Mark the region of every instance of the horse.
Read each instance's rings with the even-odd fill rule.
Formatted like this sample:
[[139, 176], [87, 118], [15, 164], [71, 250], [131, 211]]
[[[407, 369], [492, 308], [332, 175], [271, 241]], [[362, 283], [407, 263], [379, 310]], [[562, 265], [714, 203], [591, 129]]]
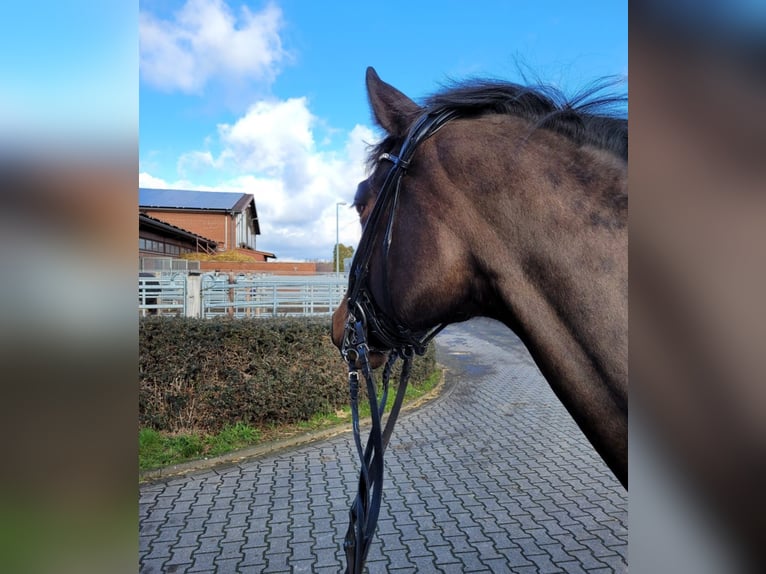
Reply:
[[369, 349], [369, 366], [378, 367], [392, 353], [407, 355], [421, 351], [442, 326], [483, 315], [501, 321], [523, 341], [549, 385], [620, 483], [628, 487], [628, 339], [627, 120], [618, 108], [627, 98], [603, 96], [597, 88], [567, 102], [551, 91], [492, 80], [458, 83], [428, 97], [422, 106], [386, 82], [370, 66], [366, 73], [366, 86], [374, 120], [386, 135], [369, 153], [367, 179], [360, 183], [353, 202], [364, 230], [351, 267], [348, 291], [332, 317], [331, 337], [353, 369], [360, 356], [351, 341], [363, 339], [359, 348]]

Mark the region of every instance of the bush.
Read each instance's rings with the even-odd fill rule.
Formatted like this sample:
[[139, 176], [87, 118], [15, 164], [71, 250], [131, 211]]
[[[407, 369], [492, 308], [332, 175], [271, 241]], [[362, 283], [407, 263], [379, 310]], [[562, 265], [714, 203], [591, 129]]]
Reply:
[[183, 259], [197, 261], [239, 262], [250, 263], [256, 260], [254, 258], [234, 250], [229, 250], [227, 251], [209, 254], [199, 252], [182, 254], [179, 258]]
[[[331, 412], [348, 403], [346, 367], [329, 336], [330, 318], [238, 319], [218, 319], [212, 320], [160, 317], [140, 318], [139, 333], [139, 427], [174, 432], [192, 430], [213, 433], [238, 423], [255, 426], [292, 423], [309, 419], [316, 413]], [[416, 358], [410, 384], [417, 385], [436, 369], [433, 348], [424, 356]], [[187, 445], [192, 450], [198, 445]]]

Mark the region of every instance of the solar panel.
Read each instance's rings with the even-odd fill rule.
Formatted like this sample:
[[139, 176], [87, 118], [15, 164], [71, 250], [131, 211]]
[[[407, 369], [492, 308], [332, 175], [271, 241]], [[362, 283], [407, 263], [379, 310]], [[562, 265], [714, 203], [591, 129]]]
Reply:
[[139, 188], [139, 208], [151, 208], [207, 209], [224, 210], [232, 210], [245, 194], [232, 192], [209, 192], [188, 190]]

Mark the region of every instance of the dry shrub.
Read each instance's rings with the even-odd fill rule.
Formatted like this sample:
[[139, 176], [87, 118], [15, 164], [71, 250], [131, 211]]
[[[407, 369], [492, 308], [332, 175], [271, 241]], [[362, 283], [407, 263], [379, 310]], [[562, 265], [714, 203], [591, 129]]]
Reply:
[[[159, 317], [140, 318], [139, 335], [139, 426], [165, 431], [194, 430], [217, 432], [229, 423], [244, 422], [252, 425], [281, 424], [306, 420], [316, 413], [332, 411], [349, 402], [345, 364], [329, 338], [330, 318], [220, 319], [211, 320]], [[418, 385], [433, 372], [435, 365], [433, 348], [426, 355], [416, 359], [410, 384]]]

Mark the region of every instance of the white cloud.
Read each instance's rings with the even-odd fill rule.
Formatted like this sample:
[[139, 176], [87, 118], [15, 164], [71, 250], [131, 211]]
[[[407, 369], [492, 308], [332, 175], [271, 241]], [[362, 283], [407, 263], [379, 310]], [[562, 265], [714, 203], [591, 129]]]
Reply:
[[240, 169], [276, 174], [305, 162], [307, 156], [315, 152], [315, 145], [312, 129], [315, 119], [308, 109], [306, 98], [295, 98], [279, 102], [259, 102], [252, 106], [243, 117], [232, 125], [222, 124], [218, 126], [220, 139]]
[[139, 175], [139, 187], [160, 189], [164, 189], [174, 187], [166, 182], [160, 178], [153, 176], [146, 172], [140, 172]]
[[217, 191], [213, 186], [200, 185], [184, 178], [170, 182], [155, 176], [146, 171], [140, 171], [139, 176], [138, 187], [160, 189], [192, 189], [202, 191]]
[[[262, 235], [256, 241], [260, 249], [275, 253], [280, 260], [331, 260], [336, 234], [336, 203], [343, 201], [350, 203], [359, 180], [363, 178], [366, 146], [374, 137], [370, 127], [358, 126], [345, 135], [311, 114], [307, 97], [298, 97], [284, 100], [257, 100], [235, 121], [218, 124], [216, 133], [181, 153], [176, 162], [177, 179], [173, 181], [155, 176], [155, 164], [144, 164], [138, 185], [145, 187], [244, 192], [255, 195]], [[194, 93], [219, 80], [230, 86], [244, 80], [267, 86], [274, 80], [282, 64], [289, 58], [282, 46], [279, 35], [282, 25], [282, 11], [272, 2], [256, 14], [244, 7], [235, 15], [224, 0], [189, 0], [170, 20], [161, 20], [147, 12], [140, 13], [140, 73], [143, 81], [162, 89]], [[337, 213], [341, 243], [356, 245], [361, 234], [355, 211], [342, 206]]]
[[[278, 102], [260, 102], [254, 105], [235, 123], [218, 125], [218, 141], [206, 143], [220, 145], [222, 151], [216, 156], [208, 150], [192, 150], [182, 155], [178, 162], [180, 180], [170, 184], [145, 172], [139, 176], [140, 185], [218, 191], [232, 191], [254, 194], [262, 233], [257, 242], [259, 249], [275, 253], [280, 260], [330, 260], [336, 236], [336, 202], [351, 202], [358, 182], [364, 177], [364, 161], [367, 143], [373, 141], [373, 132], [369, 127], [358, 125], [349, 132], [338, 152], [319, 149], [315, 142], [324, 140], [315, 135], [316, 119], [310, 112], [305, 97]], [[356, 245], [361, 234], [355, 211], [341, 205], [338, 211], [338, 230], [341, 243]], [[194, 179], [218, 182], [212, 185], [193, 184]]]
[[189, 93], [198, 92], [213, 78], [254, 80], [269, 85], [278, 73], [280, 65], [288, 56], [282, 45], [279, 33], [282, 23], [282, 13], [278, 6], [269, 2], [260, 12], [253, 13], [244, 5], [237, 17], [223, 0], [188, 0], [172, 21], [161, 20], [143, 10], [139, 15], [140, 72], [142, 80], [161, 89], [176, 90]]
[[184, 177], [191, 177], [198, 176], [212, 170], [219, 170], [225, 166], [227, 159], [230, 155], [229, 151], [225, 151], [217, 158], [208, 150], [202, 151], [197, 150], [183, 153], [177, 161], [177, 171]]

